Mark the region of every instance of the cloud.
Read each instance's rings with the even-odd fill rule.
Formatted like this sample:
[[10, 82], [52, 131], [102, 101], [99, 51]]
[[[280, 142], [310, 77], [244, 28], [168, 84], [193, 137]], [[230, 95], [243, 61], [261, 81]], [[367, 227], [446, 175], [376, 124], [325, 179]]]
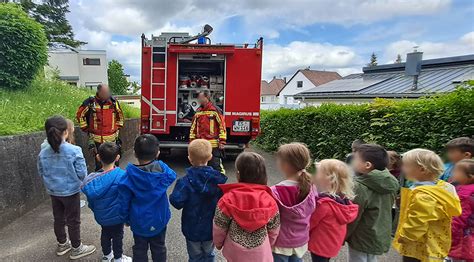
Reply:
[[[290, 3], [283, 0], [230, 0], [226, 1], [218, 0], [145, 0], [138, 1], [134, 0], [82, 0], [77, 5], [81, 13], [88, 17], [84, 25], [93, 30], [125, 35], [135, 35], [162, 27], [169, 21], [174, 21], [178, 24], [200, 24], [217, 21], [234, 16], [241, 16], [248, 30], [262, 29], [267, 28], [267, 34], [271, 37], [278, 37], [278, 30], [288, 28], [301, 27], [318, 23], [329, 23], [343, 25], [366, 24], [371, 22], [390, 19], [397, 16], [424, 15], [436, 13], [449, 7], [451, 0], [419, 0], [415, 1], [401, 0], [382, 1], [376, 0], [295, 0]], [[90, 14], [97, 14], [91, 19]]]
[[289, 75], [293, 74], [296, 70], [305, 68], [309, 66], [313, 69], [332, 71], [337, 71], [343, 75], [361, 70], [358, 66], [360, 60], [355, 51], [351, 47], [333, 45], [328, 43], [319, 43], [295, 41], [284, 46], [273, 44], [264, 46], [263, 78], [270, 79], [272, 76]]
[[405, 59], [407, 53], [412, 52], [415, 46], [418, 46], [418, 50], [423, 52], [423, 59], [439, 58], [443, 57], [463, 55], [470, 54], [474, 54], [474, 31], [462, 35], [460, 38], [453, 41], [445, 42], [438, 42], [424, 41], [418, 42], [406, 40], [402, 40], [394, 42], [388, 45], [384, 52], [383, 57], [388, 63], [392, 62], [397, 58], [397, 54], [401, 54], [403, 59]]
[[[452, 0], [419, 0], [415, 1], [403, 0], [295, 0], [290, 2], [281, 0], [153, 0], [79, 0], [70, 2], [72, 12], [68, 15], [78, 39], [89, 42], [84, 48], [95, 49], [107, 49], [108, 59], [116, 59], [123, 63], [127, 74], [131, 74], [133, 80], [140, 81], [140, 37], [141, 33], [158, 35], [162, 32], [188, 32], [192, 34], [198, 32], [203, 24], [210, 23], [215, 29], [212, 35], [213, 42], [224, 42], [231, 43], [248, 42], [262, 35], [272, 44], [266, 44], [264, 54], [263, 76], [267, 78], [277, 75], [291, 75], [295, 70], [309, 66], [315, 69], [335, 70], [344, 75], [349, 73], [358, 72], [365, 62], [361, 60], [360, 54], [366, 52], [362, 49], [371, 43], [375, 44], [381, 36], [391, 31], [386, 25], [375, 26], [373, 30], [355, 40], [357, 44], [353, 47], [315, 40], [306, 26], [319, 24], [324, 27], [326, 23], [340, 25], [347, 28], [357, 25], [371, 25], [381, 21], [388, 21], [397, 17], [432, 15], [446, 10], [451, 6]], [[394, 42], [387, 48], [382, 58], [391, 58], [399, 52], [410, 49], [413, 44], [411, 35], [398, 35], [407, 24], [403, 24], [389, 36], [409, 40]], [[434, 53], [440, 53], [444, 47], [442, 43], [428, 43], [418, 43], [424, 48], [429, 48]], [[288, 38], [288, 31], [306, 36], [303, 41], [286, 40], [281, 42], [280, 37]], [[457, 41], [458, 46], [474, 42], [474, 33]], [[417, 27], [416, 35], [425, 33], [422, 27]]]

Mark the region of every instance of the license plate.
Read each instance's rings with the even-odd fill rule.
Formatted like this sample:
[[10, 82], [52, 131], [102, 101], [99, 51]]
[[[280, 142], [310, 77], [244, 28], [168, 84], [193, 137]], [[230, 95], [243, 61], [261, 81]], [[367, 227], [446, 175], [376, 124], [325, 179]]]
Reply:
[[233, 124], [232, 130], [235, 132], [250, 132], [250, 121], [234, 121]]

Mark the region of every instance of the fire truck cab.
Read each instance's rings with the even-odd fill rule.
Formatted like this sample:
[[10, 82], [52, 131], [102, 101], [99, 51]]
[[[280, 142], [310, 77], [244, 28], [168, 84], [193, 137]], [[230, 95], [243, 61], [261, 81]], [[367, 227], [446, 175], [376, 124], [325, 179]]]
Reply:
[[225, 121], [227, 133], [226, 151], [242, 151], [248, 143], [260, 133], [260, 92], [263, 39], [261, 38], [253, 45], [245, 44], [241, 45], [231, 44], [213, 44], [207, 36], [213, 29], [207, 24], [201, 33], [192, 37], [187, 33], [163, 33], [159, 36], [152, 36], [149, 40], [142, 34], [141, 109], [141, 134], [154, 134], [160, 141], [160, 148], [164, 149], [181, 148], [186, 148], [188, 144], [190, 128], [194, 114], [199, 107], [197, 96], [201, 90], [208, 90], [213, 104], [222, 110]]

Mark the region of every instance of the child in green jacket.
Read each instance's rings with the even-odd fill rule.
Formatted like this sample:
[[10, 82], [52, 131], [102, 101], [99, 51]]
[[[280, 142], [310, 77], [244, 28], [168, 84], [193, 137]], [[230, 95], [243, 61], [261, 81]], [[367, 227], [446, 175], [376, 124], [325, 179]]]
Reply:
[[348, 257], [350, 262], [373, 262], [377, 261], [377, 255], [381, 255], [389, 250], [391, 242], [392, 214], [392, 208], [399, 184], [396, 178], [388, 171], [387, 167], [389, 160], [387, 152], [383, 147], [375, 144], [364, 144], [356, 148], [352, 165], [356, 173], [354, 189], [356, 196], [353, 202], [359, 205], [359, 210], [358, 215], [355, 221], [348, 225], [348, 230], [346, 240], [349, 245], [349, 253]]

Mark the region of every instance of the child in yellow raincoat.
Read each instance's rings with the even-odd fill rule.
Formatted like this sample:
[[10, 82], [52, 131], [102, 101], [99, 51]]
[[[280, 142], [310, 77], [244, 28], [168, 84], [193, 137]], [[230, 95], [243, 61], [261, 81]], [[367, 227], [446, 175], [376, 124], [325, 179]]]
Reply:
[[451, 225], [452, 217], [461, 215], [461, 210], [460, 201], [453, 186], [448, 183], [437, 179], [443, 173], [443, 163], [439, 156], [430, 150], [422, 149], [415, 149], [403, 154], [403, 160], [402, 171], [408, 179], [415, 181], [411, 188], [402, 188], [401, 195], [400, 219], [398, 229], [393, 244], [394, 248], [403, 256], [403, 262], [412, 261], [442, 261], [447, 256], [450, 249], [451, 241]]

